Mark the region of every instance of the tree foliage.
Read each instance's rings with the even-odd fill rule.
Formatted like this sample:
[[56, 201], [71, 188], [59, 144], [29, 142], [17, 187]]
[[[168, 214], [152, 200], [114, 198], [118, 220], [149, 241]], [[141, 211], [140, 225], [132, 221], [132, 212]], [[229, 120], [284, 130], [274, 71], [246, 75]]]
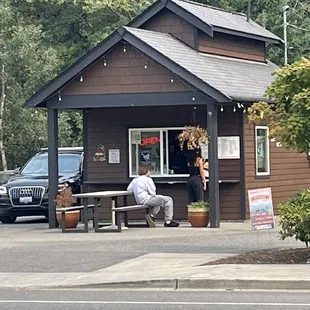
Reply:
[[306, 58], [302, 58], [301, 60], [289, 65], [283, 67], [275, 72], [276, 78], [272, 84], [267, 90], [267, 96], [276, 102], [275, 106], [264, 102], [260, 102], [253, 105], [248, 110], [248, 118], [250, 122], [257, 123], [265, 119], [269, 119], [270, 132], [270, 136], [274, 138], [278, 141], [285, 147], [294, 149], [301, 153], [303, 152], [308, 154], [310, 147], [310, 59]]
[[[22, 105], [31, 95], [62, 70], [88, 51], [118, 27], [125, 24], [155, 0], [25, 0], [21, 1], [13, 0], [0, 0], [0, 69], [4, 64], [6, 85], [5, 89], [4, 142], [9, 168], [13, 168], [22, 164], [41, 147], [47, 145], [46, 112], [41, 110], [23, 109]], [[289, 27], [288, 39], [291, 47], [289, 56], [290, 62], [308, 54], [310, 50], [310, 32], [298, 29], [310, 29], [310, 3], [297, 0], [252, 0], [252, 18], [280, 36], [283, 32], [282, 9], [283, 5], [288, 4], [292, 7], [288, 14], [288, 19], [291, 24], [300, 28]], [[82, 144], [82, 122], [81, 115], [77, 112], [62, 112], [59, 119], [60, 127], [60, 145], [66, 146]], [[198, 1], [232, 11], [247, 12], [247, 0], [202, 0]], [[283, 50], [276, 48], [269, 47], [269, 55], [272, 61], [278, 64], [283, 64]]]

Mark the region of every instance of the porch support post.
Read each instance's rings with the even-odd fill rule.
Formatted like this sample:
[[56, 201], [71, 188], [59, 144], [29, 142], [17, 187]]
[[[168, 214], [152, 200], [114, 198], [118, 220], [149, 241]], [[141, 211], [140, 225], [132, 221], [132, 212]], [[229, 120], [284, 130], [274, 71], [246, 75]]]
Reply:
[[220, 228], [220, 219], [219, 196], [219, 181], [218, 148], [218, 109], [216, 105], [212, 103], [207, 105], [207, 127], [209, 138], [208, 150], [209, 168], [209, 192], [210, 214], [210, 228]]
[[56, 213], [56, 207], [54, 201], [58, 192], [58, 110], [54, 109], [48, 108], [48, 182], [49, 180], [48, 205], [49, 228], [57, 228]]

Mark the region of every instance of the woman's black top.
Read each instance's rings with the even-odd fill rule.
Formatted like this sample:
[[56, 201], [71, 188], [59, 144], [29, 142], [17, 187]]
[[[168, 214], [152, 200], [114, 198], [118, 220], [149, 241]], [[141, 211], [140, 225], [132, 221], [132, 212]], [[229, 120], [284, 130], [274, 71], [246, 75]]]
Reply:
[[198, 166], [190, 166], [188, 167], [189, 175], [192, 176], [200, 176], [200, 171]]

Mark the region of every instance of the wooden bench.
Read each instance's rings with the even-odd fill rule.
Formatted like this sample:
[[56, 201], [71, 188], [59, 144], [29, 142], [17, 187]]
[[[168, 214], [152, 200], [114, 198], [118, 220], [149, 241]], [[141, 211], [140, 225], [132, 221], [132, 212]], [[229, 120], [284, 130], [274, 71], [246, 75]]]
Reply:
[[130, 206], [118, 207], [112, 208], [113, 213], [114, 211], [116, 215], [116, 219], [118, 228], [118, 232], [121, 232], [122, 230], [122, 225], [121, 221], [122, 213], [124, 216], [124, 223], [127, 228], [128, 224], [128, 211], [140, 210], [141, 209], [146, 209], [146, 212], [148, 212], [149, 206], [145, 205], [134, 205]]
[[[61, 221], [60, 225], [62, 230], [62, 233], [71, 232], [88, 232], [88, 223], [89, 219], [92, 219], [93, 223], [93, 227], [94, 225], [94, 217], [93, 212], [94, 206], [93, 204], [87, 206], [87, 214], [84, 214], [85, 205], [67, 207], [65, 208], [56, 208], [56, 212], [62, 213], [61, 214]], [[65, 213], [71, 211], [75, 211], [78, 210], [82, 211], [81, 214], [81, 221], [84, 222], [84, 229], [82, 230], [71, 230], [66, 229]], [[92, 212], [90, 214], [88, 211], [90, 208]], [[91, 217], [88, 216], [91, 215]]]

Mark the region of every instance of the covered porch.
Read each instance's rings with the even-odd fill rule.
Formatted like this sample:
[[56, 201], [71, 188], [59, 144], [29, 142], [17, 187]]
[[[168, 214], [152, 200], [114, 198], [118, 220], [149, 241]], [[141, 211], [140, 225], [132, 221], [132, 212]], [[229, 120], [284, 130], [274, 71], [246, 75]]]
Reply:
[[[219, 227], [220, 217], [219, 189], [221, 182], [228, 184], [239, 184], [240, 180], [236, 177], [223, 180], [219, 179], [217, 148], [218, 124], [218, 108], [213, 101], [207, 101], [205, 97], [196, 94], [195, 102], [193, 103], [191, 91], [173, 95], [169, 93], [163, 94], [135, 94], [126, 98], [118, 94], [107, 97], [104, 94], [99, 102], [104, 103], [110, 97], [113, 102], [117, 102], [122, 97], [124, 103], [115, 104], [112, 109], [111, 103], [103, 104], [99, 107], [96, 103], [97, 96], [89, 95], [83, 110], [83, 140], [84, 156], [83, 191], [112, 190], [125, 190], [134, 174], [129, 172], [134, 160], [129, 156], [129, 138], [128, 133], [130, 128], [151, 128], [155, 130], [163, 128], [181, 128], [188, 124], [193, 113], [197, 114], [196, 124], [207, 128], [210, 136], [209, 150], [210, 176], [209, 182], [210, 220], [211, 227]], [[58, 188], [58, 110], [65, 108], [62, 104], [66, 102], [65, 97], [59, 103], [48, 109], [49, 149], [49, 165], [50, 169], [49, 180], [50, 187], [49, 192], [49, 224], [50, 228], [56, 227], [54, 201]], [[170, 175], [166, 174], [152, 175], [159, 192], [173, 197], [175, 201], [175, 213], [186, 219], [186, 188], [187, 176]], [[109, 164], [108, 154], [110, 149], [119, 150], [120, 154], [120, 163]], [[104, 145], [106, 158], [104, 162], [95, 162], [93, 158], [100, 145]], [[109, 207], [102, 214], [103, 218], [110, 216]], [[129, 102], [141, 102], [136, 106]], [[160, 107], [156, 106], [155, 102], [161, 102]], [[150, 103], [154, 99], [154, 104]]]

